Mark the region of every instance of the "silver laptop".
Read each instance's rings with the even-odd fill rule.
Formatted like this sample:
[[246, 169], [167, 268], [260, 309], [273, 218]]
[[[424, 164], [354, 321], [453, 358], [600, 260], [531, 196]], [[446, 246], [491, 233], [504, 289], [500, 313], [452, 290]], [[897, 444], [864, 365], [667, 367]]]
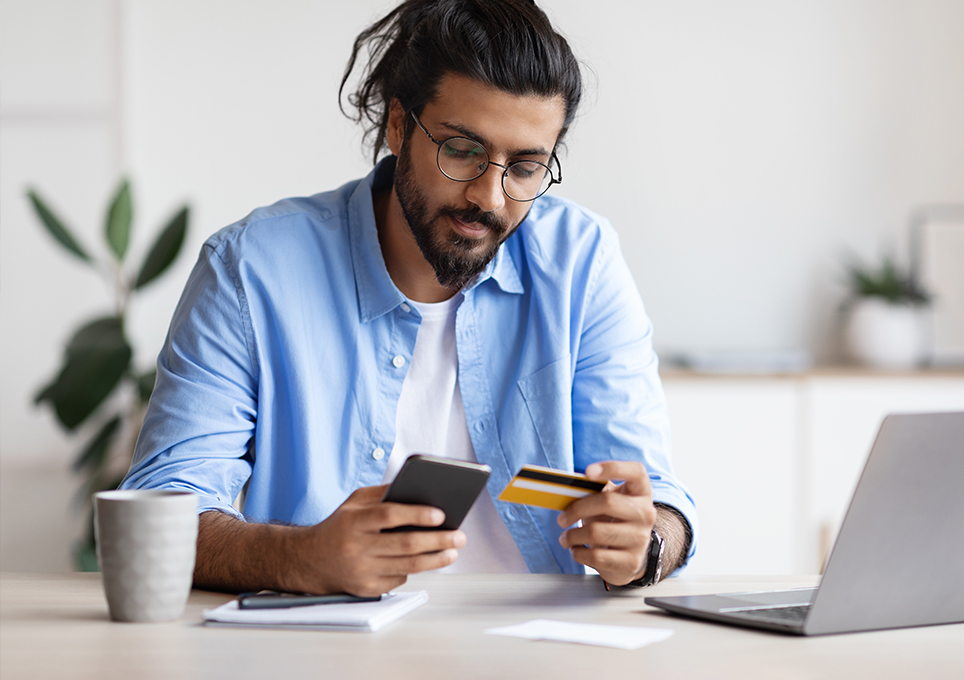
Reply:
[[863, 470], [818, 588], [681, 597], [647, 597], [644, 602], [678, 615], [799, 635], [816, 635], [964, 622], [964, 413], [889, 415], [884, 420]]

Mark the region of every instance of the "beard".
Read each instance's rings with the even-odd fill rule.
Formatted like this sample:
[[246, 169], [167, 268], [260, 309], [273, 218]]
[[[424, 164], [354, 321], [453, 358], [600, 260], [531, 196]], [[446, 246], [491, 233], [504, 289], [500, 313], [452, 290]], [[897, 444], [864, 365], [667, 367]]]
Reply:
[[[484, 212], [476, 207], [460, 209], [446, 206], [433, 210], [429, 208], [427, 199], [416, 181], [409, 152], [409, 145], [405, 144], [401, 150], [396, 165], [394, 179], [394, 189], [407, 223], [423, 256], [432, 267], [439, 284], [448, 289], [458, 291], [482, 271], [494, 257], [502, 243], [507, 239], [518, 225], [511, 225], [491, 213]], [[445, 223], [450, 216], [465, 222], [481, 224], [489, 230], [484, 237], [476, 239], [466, 238], [448, 228]]]

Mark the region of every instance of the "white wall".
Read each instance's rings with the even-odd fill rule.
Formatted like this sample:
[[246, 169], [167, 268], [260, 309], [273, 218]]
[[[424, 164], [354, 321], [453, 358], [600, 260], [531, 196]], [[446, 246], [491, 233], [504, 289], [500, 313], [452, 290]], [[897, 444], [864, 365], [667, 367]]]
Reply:
[[[841, 253], [848, 249], [870, 256], [889, 246], [906, 255], [906, 222], [913, 207], [928, 202], [964, 203], [964, 2], [753, 1], [625, 3], [617, 20], [565, 4], [565, 24], [599, 69], [599, 102], [576, 132], [566, 190], [612, 217], [623, 237], [625, 250], [656, 326], [658, 346], [664, 350], [748, 350], [807, 349], [824, 358], [834, 355], [832, 323], [841, 293]], [[637, 163], [621, 162], [611, 174], [606, 154], [616, 133], [634, 141]]]
[[[622, 236], [625, 253], [657, 327], [657, 347], [664, 355], [682, 351], [804, 349], [828, 360], [836, 355], [833, 324], [842, 293], [840, 255], [849, 250], [870, 257], [889, 248], [906, 260], [907, 222], [911, 210], [924, 203], [964, 203], [964, 4], [959, 0], [693, 0], [685, 3], [638, 0], [587, 5], [576, 0], [543, 0], [543, 5], [595, 72], [595, 83], [563, 157], [565, 184], [557, 190], [610, 217]], [[178, 295], [204, 237], [256, 207], [281, 197], [325, 190], [368, 171], [368, 156], [359, 149], [360, 132], [337, 111], [336, 89], [353, 36], [394, 2], [314, 0], [5, 0], [0, 10], [0, 456], [4, 469], [66, 463], [79, 444], [63, 436], [48, 413], [34, 408], [30, 398], [57, 367], [64, 339], [79, 322], [110, 304], [103, 285], [78, 262], [62, 254], [31, 217], [22, 194], [27, 183], [40, 187], [88, 244], [99, 244], [103, 207], [121, 171], [133, 177], [137, 228], [131, 254], [136, 262], [161, 222], [184, 200], [194, 207], [187, 251], [173, 272], [145, 292], [129, 323], [144, 367], [153, 361]]]
[[[661, 351], [808, 349], [824, 359], [835, 355], [833, 324], [842, 291], [842, 254], [850, 250], [869, 257], [890, 248], [905, 259], [909, 212], [922, 204], [964, 201], [964, 2], [944, 2], [622, 2], [610, 11], [587, 12], [585, 2], [543, 2], [599, 77], [564, 157], [564, 193], [607, 215], [619, 229], [630, 264], [657, 327], [657, 346]], [[228, 13], [221, 4], [188, 1], [132, 4], [126, 26], [131, 66], [125, 73], [131, 165], [157, 211], [186, 195], [198, 205], [197, 238], [276, 197], [331, 187], [368, 169], [356, 129], [338, 113], [334, 94], [354, 32], [387, 3], [364, 3], [336, 10], [342, 3], [287, 2], [268, 10], [264, 3], [243, 3], [244, 9]]]

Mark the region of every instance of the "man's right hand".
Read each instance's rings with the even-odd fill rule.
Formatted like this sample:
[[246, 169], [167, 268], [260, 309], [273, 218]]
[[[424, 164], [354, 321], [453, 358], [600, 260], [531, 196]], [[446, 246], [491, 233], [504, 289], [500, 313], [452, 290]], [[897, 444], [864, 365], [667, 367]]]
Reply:
[[383, 533], [383, 529], [407, 526], [436, 527], [444, 522], [444, 512], [434, 507], [380, 502], [388, 486], [358, 488], [331, 516], [319, 524], [307, 528], [303, 555], [311, 561], [300, 565], [300, 570], [307, 578], [306, 586], [318, 587], [321, 576], [328, 592], [346, 592], [363, 596], [379, 595], [404, 584], [409, 574], [442, 568], [456, 562], [458, 550], [466, 544], [466, 535], [460, 531], [410, 531]]
[[218, 512], [203, 513], [200, 517], [195, 587], [230, 591], [257, 590], [266, 588], [295, 592], [318, 593], [346, 592], [363, 596], [382, 594], [405, 583], [409, 574], [441, 568], [454, 563], [467, 538], [462, 531], [412, 531], [383, 533], [383, 529], [409, 525], [429, 527], [439, 526], [444, 520], [444, 512], [433, 507], [380, 502], [387, 486], [359, 488], [326, 519], [317, 525], [300, 527], [248, 523]]

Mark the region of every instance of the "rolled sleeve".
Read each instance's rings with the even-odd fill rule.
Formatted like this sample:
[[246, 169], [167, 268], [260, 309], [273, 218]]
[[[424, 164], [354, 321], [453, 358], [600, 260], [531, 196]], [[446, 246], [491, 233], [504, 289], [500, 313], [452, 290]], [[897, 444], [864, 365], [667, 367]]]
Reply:
[[583, 470], [592, 462], [603, 459], [641, 461], [646, 468], [652, 485], [654, 501], [676, 508], [689, 524], [693, 536], [687, 558], [695, 554], [698, 522], [695, 504], [690, 494], [676, 476], [672, 464], [670, 427], [667, 405], [658, 372], [658, 360], [652, 346], [653, 329], [629, 270], [619, 251], [614, 231], [604, 238], [594, 256], [585, 321], [581, 333], [573, 380], [573, 422], [575, 466]]
[[257, 373], [246, 300], [236, 276], [226, 266], [216, 245], [210, 242], [204, 246], [173, 317], [170, 330], [157, 362], [157, 379], [130, 468], [121, 488], [135, 489], [146, 488], [189, 490], [199, 495], [199, 512], [215, 510], [241, 517], [232, 504], [250, 476], [254, 460], [254, 433], [257, 416]]

